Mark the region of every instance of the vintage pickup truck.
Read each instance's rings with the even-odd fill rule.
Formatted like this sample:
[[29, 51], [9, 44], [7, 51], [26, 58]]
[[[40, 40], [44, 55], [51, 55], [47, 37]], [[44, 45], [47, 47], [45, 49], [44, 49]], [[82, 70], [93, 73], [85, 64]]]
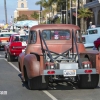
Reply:
[[19, 70], [20, 70], [22, 75], [23, 81], [27, 82], [28, 84], [29, 89], [47, 89], [48, 87], [49, 82], [57, 82], [61, 81], [72, 82], [76, 82], [79, 88], [95, 88], [98, 86], [100, 70], [100, 53], [97, 51], [86, 51], [86, 50], [83, 43], [82, 42], [81, 34], [80, 33], [80, 29], [78, 26], [70, 24], [47, 24], [45, 25], [38, 25], [31, 27], [29, 35], [28, 42], [25, 52], [21, 53], [18, 58]]
[[18, 57], [20, 53], [24, 52], [27, 44], [26, 42], [28, 39], [28, 35], [24, 34], [14, 34], [12, 35], [11, 35], [8, 42], [5, 46], [5, 59], [6, 57], [8, 61], [13, 61], [15, 57]]

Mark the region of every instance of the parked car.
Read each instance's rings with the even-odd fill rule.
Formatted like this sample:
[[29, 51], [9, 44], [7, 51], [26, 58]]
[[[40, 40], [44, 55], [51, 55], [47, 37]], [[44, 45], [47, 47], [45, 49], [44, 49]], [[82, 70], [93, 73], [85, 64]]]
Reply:
[[[48, 24], [44, 25], [38, 25], [31, 27], [28, 40], [28, 43], [24, 52], [19, 55], [18, 60], [19, 70], [21, 71], [22, 75], [23, 81], [27, 82], [28, 84], [29, 89], [47, 89], [48, 87], [49, 82], [56, 82], [60, 81], [61, 82], [65, 81], [69, 82], [75, 82], [79, 83], [77, 84], [79, 88], [95, 88], [98, 86], [100, 70], [100, 59], [98, 59], [98, 57], [100, 58], [99, 52], [97, 51], [86, 51], [84, 45], [81, 40], [80, 29], [78, 26], [69, 24]], [[60, 35], [63, 36], [65, 37], [64, 38], [58, 38], [60, 32], [65, 33]], [[65, 34], [69, 35], [66, 39], [65, 36], [66, 37]], [[56, 35], [56, 36], [53, 35], [57, 34]]]
[[28, 38], [28, 35], [24, 34], [14, 34], [10, 36], [9, 41], [5, 46], [5, 59], [6, 57], [8, 61], [13, 61], [15, 57], [18, 57], [20, 53], [24, 52], [27, 44], [26, 42]]
[[99, 52], [100, 50], [100, 36], [98, 39], [94, 41], [94, 46]]
[[94, 47], [94, 41], [100, 37], [100, 27], [95, 28], [89, 29], [88, 29], [85, 35], [82, 35], [82, 39], [85, 47]]
[[5, 43], [6, 45], [9, 40], [9, 37], [13, 34], [17, 34], [15, 33], [11, 32], [13, 33], [9, 32], [1, 32], [0, 35], [0, 49], [3, 48], [4, 50]]

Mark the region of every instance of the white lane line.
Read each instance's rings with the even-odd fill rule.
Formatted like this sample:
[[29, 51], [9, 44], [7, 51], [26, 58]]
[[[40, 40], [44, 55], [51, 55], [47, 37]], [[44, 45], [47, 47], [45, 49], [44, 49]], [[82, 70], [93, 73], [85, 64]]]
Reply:
[[59, 100], [56, 98], [51, 94], [47, 91], [42, 91], [53, 100]]
[[[57, 99], [51, 94], [47, 91], [43, 90], [44, 93], [53, 100], [59, 100]], [[18, 68], [13, 64], [10, 62], [8, 62], [11, 66], [19, 72], [20, 72]], [[8, 61], [6, 59], [3, 60]]]
[[[10, 62], [8, 62], [10, 65], [20, 73], [21, 73], [17, 67], [15, 65]], [[8, 61], [6, 59], [3, 60]]]

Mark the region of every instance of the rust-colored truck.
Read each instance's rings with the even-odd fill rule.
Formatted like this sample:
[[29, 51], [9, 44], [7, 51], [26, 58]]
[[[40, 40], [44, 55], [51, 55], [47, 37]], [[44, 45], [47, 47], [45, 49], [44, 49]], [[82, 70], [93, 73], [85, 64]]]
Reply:
[[28, 83], [29, 89], [47, 89], [48, 87], [49, 82], [69, 81], [73, 82], [77, 82], [78, 87], [81, 88], [95, 88], [98, 86], [100, 70], [100, 53], [97, 51], [86, 51], [86, 50], [83, 43], [82, 42], [80, 31], [80, 29], [78, 26], [70, 24], [48, 24], [44, 25], [39, 25], [33, 26], [30, 30], [27, 47], [26, 48], [25, 53], [22, 53], [20, 54], [18, 59], [19, 69], [21, 72], [23, 80]]

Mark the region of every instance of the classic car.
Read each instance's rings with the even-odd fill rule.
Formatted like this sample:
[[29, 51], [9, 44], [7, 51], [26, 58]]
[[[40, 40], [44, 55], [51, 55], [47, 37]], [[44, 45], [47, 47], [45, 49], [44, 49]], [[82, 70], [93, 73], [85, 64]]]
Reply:
[[[78, 26], [70, 24], [48, 24], [44, 25], [38, 25], [31, 27], [28, 40], [28, 44], [27, 44], [25, 52], [24, 52], [19, 55], [18, 60], [19, 69], [21, 72], [23, 81], [27, 83], [28, 83], [29, 90], [30, 89], [47, 89], [50, 82], [64, 82], [62, 81], [71, 82], [76, 82], [79, 88], [95, 88], [98, 86], [100, 70], [100, 53], [97, 51], [86, 51], [86, 50], [83, 43], [82, 44], [82, 39], [80, 33], [80, 29]], [[58, 37], [62, 36], [61, 37], [61, 38]]]
[[6, 45], [8, 41], [10, 36], [13, 34], [17, 34], [13, 32], [1, 32], [0, 35], [0, 49], [3, 48], [4, 50], [5, 43]]
[[85, 47], [94, 47], [94, 41], [99, 38], [97, 37], [100, 37], [100, 27], [95, 28], [89, 29], [86, 31], [86, 34], [82, 35], [82, 39]]
[[10, 36], [9, 41], [5, 46], [5, 59], [6, 57], [8, 61], [13, 61], [15, 57], [18, 57], [20, 53], [24, 52], [26, 47], [27, 43], [26, 44], [28, 37], [28, 35], [24, 34], [14, 34]]

